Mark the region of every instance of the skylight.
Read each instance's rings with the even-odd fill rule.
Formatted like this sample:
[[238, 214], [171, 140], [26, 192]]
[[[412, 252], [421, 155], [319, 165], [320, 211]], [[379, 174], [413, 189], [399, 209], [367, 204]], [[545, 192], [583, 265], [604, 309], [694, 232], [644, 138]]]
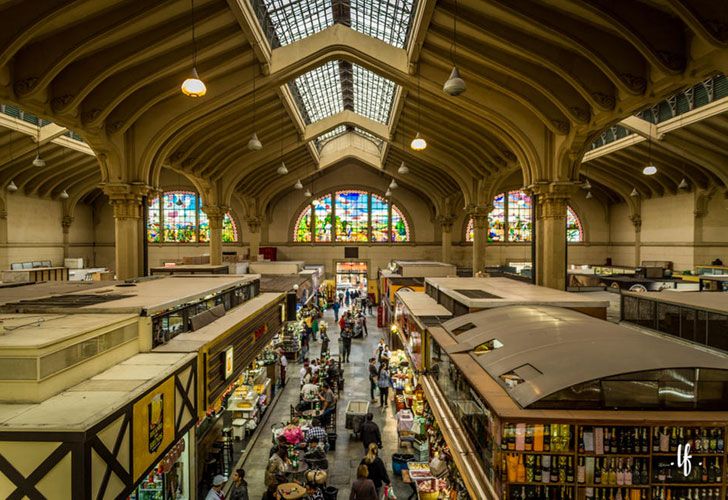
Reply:
[[297, 78], [290, 86], [306, 123], [313, 123], [347, 109], [383, 124], [388, 122], [395, 89], [394, 83], [360, 66], [344, 61], [331, 61]]
[[253, 4], [261, 26], [273, 48], [283, 46], [317, 33], [335, 24], [342, 24], [366, 35], [377, 38], [398, 48], [403, 48], [407, 41], [416, 0], [253, 0]]
[[376, 144], [378, 148], [382, 148], [381, 147], [384, 141], [380, 138], [372, 134], [365, 130], [359, 128], [355, 128], [355, 132], [360, 135], [368, 139]]
[[321, 145], [329, 140], [342, 134], [346, 131], [346, 125], [341, 125], [321, 135], [316, 138], [316, 142]]

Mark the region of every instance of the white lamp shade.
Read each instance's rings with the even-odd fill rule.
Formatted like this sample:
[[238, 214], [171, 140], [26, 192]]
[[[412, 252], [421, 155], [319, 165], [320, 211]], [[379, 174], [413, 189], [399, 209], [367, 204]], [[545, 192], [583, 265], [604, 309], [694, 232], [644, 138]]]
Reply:
[[391, 189], [395, 189], [399, 186], [398, 185], [395, 179], [392, 179], [391, 183], [390, 183], [389, 187], [390, 191]]
[[406, 165], [404, 161], [403, 160], [399, 168], [398, 169], [398, 173], [402, 175], [408, 174], [409, 173], [409, 169]]
[[585, 197], [586, 199], [590, 199], [594, 197], [593, 196], [591, 192], [592, 191], [588, 191]]
[[592, 186], [589, 181], [587, 178], [582, 186], [582, 189], [589, 190], [593, 187]]
[[656, 174], [658, 169], [655, 165], [651, 164], [646, 166], [645, 166], [643, 170], [643, 174], [648, 176]]
[[678, 187], [678, 189], [688, 189], [689, 187], [689, 186], [685, 178], [683, 178], [679, 184]]
[[294, 188], [297, 189], [303, 189], [303, 186], [299, 178], [294, 185]]
[[69, 194], [68, 193], [65, 189], [60, 193], [59, 197], [60, 199], [64, 199], [64, 200], [69, 198]]
[[41, 167], [41, 168], [46, 166], [46, 164], [45, 160], [42, 159], [38, 153], [32, 163], [33, 166], [37, 167]]
[[636, 188], [633, 188], [632, 192], [630, 193], [630, 197], [638, 197], [639, 195], [638, 190], [637, 192]]
[[393, 194], [392, 193], [391, 189], [387, 189], [386, 193], [385, 191], [385, 196], [388, 197], [389, 197]]
[[8, 192], [16, 192], [18, 189], [17, 185], [15, 184], [13, 180], [12, 179], [6, 188]]
[[253, 151], [257, 151], [261, 149], [262, 149], [262, 144], [258, 138], [256, 133], [253, 133], [247, 145], [249, 150]]
[[447, 94], [452, 96], [456, 96], [461, 94], [466, 90], [466, 86], [464, 80], [460, 77], [459, 71], [457, 67], [454, 66], [448, 79], [443, 86], [443, 91]]
[[309, 197], [313, 196], [312, 195], [311, 191], [308, 189], [304, 192], [304, 196]]
[[193, 97], [201, 97], [205, 95], [207, 91], [205, 84], [201, 81], [197, 72], [196, 68], [193, 68], [191, 76], [184, 81], [181, 86], [181, 90], [186, 96]]
[[282, 161], [280, 166], [278, 167], [277, 172], [280, 175], [284, 175], [288, 174], [288, 170], [284, 162]]
[[422, 137], [421, 136], [419, 132], [417, 132], [415, 137], [412, 141], [410, 145], [411, 149], [412, 149], [416, 151], [421, 151], [427, 148], [427, 144], [426, 140]]

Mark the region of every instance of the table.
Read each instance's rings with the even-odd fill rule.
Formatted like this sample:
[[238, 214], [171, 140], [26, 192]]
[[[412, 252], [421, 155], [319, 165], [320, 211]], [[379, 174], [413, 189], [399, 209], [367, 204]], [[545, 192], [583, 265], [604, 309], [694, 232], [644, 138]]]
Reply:
[[298, 467], [294, 469], [291, 464], [287, 463], [286, 465], [286, 469], [283, 474], [290, 480], [295, 481], [304, 482], [305, 478], [305, 473], [309, 470], [309, 466], [307, 462], [303, 458], [305, 454], [299, 450], [295, 452], [299, 455], [299, 460]]
[[279, 485], [277, 489], [278, 494], [285, 500], [295, 500], [304, 498], [306, 495], [306, 489], [299, 484], [295, 483], [284, 483]]
[[416, 483], [412, 479], [407, 468], [402, 471], [402, 479], [403, 483], [409, 485], [412, 491], [411, 495], [406, 500], [411, 500], [417, 496]]

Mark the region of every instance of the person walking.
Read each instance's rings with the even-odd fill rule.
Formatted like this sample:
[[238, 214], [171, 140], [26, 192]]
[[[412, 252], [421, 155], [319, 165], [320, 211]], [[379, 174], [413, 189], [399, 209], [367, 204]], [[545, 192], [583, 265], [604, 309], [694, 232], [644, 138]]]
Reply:
[[345, 298], [344, 302], [346, 307], [349, 307], [351, 294], [348, 288], [345, 292]]
[[241, 468], [235, 470], [232, 477], [233, 485], [229, 493], [230, 493], [229, 500], [249, 500], [248, 489], [248, 485], [245, 479], [245, 470]]
[[360, 311], [361, 325], [362, 325], [365, 337], [368, 337], [368, 332], [366, 318], [363, 308], [361, 313]]
[[339, 320], [339, 313], [340, 305], [338, 301], [336, 302], [334, 302], [332, 306], [333, 312], [334, 312], [335, 320], [337, 323]]
[[382, 444], [381, 433], [377, 424], [373, 420], [373, 414], [370, 412], [366, 414], [365, 421], [360, 428], [360, 437], [366, 453], [368, 451], [371, 444], [374, 444], [381, 448]]
[[379, 448], [376, 443], [371, 443], [368, 448], [366, 455], [360, 464], [368, 466], [369, 478], [374, 484], [377, 494], [377, 498], [381, 498], [382, 489], [383, 485], [390, 485], [391, 482], [384, 464], [382, 460], [378, 455]]
[[353, 333], [350, 327], [346, 326], [341, 333], [340, 337], [342, 341], [342, 362], [348, 363], [350, 355]]
[[357, 478], [352, 485], [349, 500], [379, 500], [377, 494], [376, 489], [372, 480], [368, 478], [369, 472], [367, 466], [362, 464], [357, 469]]
[[388, 397], [389, 389], [392, 385], [391, 376], [386, 363], [383, 363], [380, 367], [378, 374], [378, 379], [377, 383], [379, 388], [380, 394], [380, 405], [383, 409], [388, 406]]
[[212, 486], [205, 498], [205, 500], [223, 500], [225, 497], [222, 491], [225, 481], [224, 477], [218, 474], [213, 478], [212, 482]]
[[285, 387], [286, 381], [286, 371], [288, 363], [287, 359], [283, 350], [279, 348], [278, 352], [280, 359], [279, 358], [280, 368], [280, 378], [281, 388]]
[[370, 395], [372, 403], [376, 402], [375, 395], [375, 390], [377, 386], [377, 381], [378, 371], [376, 365], [376, 358], [373, 357], [369, 359], [368, 372], [369, 372], [370, 390]]

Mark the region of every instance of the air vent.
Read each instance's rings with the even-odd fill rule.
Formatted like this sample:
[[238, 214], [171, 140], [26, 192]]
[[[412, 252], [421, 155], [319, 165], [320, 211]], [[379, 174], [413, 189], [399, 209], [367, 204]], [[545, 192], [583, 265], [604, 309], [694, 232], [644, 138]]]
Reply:
[[499, 348], [503, 347], [503, 344], [497, 339], [492, 339], [482, 343], [474, 348], [473, 351], [474, 354], [479, 355], [485, 354]]
[[459, 289], [454, 291], [469, 298], [476, 299], [502, 299], [498, 296], [478, 289]]
[[525, 364], [509, 372], [500, 375], [500, 378], [509, 389], [511, 389], [524, 382], [535, 378], [543, 374], [541, 372], [530, 364]]
[[463, 325], [452, 330], [451, 333], [455, 335], [459, 335], [475, 328], [477, 326], [472, 323], [467, 323]]

